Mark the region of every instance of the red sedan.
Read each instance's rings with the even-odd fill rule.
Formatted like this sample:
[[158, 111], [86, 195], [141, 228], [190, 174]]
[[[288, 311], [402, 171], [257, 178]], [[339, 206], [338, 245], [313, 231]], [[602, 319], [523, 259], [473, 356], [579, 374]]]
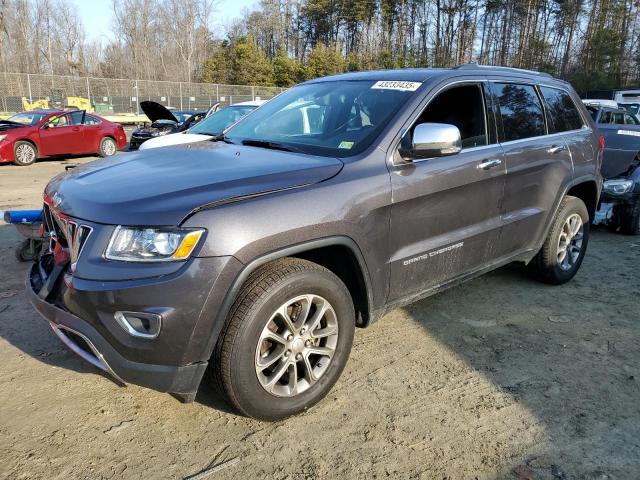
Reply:
[[96, 154], [105, 157], [113, 155], [119, 150], [124, 148], [126, 143], [126, 135], [121, 125], [109, 121], [94, 114], [81, 111], [36, 110], [17, 114], [7, 120], [0, 120], [0, 163], [11, 162], [21, 166], [32, 165], [37, 159], [54, 156]]

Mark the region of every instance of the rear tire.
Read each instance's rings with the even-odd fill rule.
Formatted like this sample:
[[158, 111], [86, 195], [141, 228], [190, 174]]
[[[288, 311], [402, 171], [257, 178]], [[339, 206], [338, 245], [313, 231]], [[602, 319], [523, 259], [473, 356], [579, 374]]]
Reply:
[[640, 197], [638, 197], [633, 204], [627, 205], [620, 213], [620, 229], [621, 233], [629, 235], [640, 235]]
[[587, 209], [583, 201], [577, 197], [566, 196], [562, 201], [554, 220], [541, 249], [528, 266], [536, 278], [546, 283], [557, 285], [565, 283], [573, 278], [581, 266], [588, 245], [590, 221]]
[[37, 148], [31, 142], [25, 141], [17, 141], [14, 146], [14, 164], [21, 166], [27, 166], [31, 165], [35, 163], [37, 159]]
[[116, 141], [110, 137], [104, 137], [100, 143], [100, 149], [98, 153], [102, 157], [107, 157], [115, 155], [118, 149]]
[[351, 349], [355, 326], [354, 306], [347, 288], [339, 278], [324, 267], [302, 259], [284, 258], [262, 266], [252, 273], [238, 295], [219, 338], [211, 364], [211, 371], [218, 386], [235, 409], [245, 415], [268, 421], [280, 420], [310, 408], [326, 395], [338, 379], [347, 361]]

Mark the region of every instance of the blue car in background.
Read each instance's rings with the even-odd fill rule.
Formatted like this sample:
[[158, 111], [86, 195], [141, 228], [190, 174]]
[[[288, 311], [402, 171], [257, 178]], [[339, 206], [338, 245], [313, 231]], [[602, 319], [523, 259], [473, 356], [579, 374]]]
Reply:
[[605, 148], [602, 169], [602, 174], [605, 180], [599, 209], [596, 218], [596, 223], [603, 223], [623, 233], [635, 235], [640, 234], [640, 119], [635, 115], [624, 109], [592, 104], [585, 100], [586, 106], [604, 137]]

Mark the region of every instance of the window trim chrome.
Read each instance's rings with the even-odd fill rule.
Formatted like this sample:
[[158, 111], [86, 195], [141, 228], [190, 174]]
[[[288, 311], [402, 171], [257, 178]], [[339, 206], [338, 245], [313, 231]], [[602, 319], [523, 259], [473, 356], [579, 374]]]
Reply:
[[[424, 105], [420, 104], [416, 109], [417, 113], [411, 116], [410, 120], [406, 121], [394, 140], [392, 140], [391, 145], [387, 152], [387, 161], [394, 167], [400, 167], [409, 163], [418, 163], [435, 158], [443, 158], [441, 157], [432, 157], [412, 160], [407, 162], [397, 163], [394, 159], [396, 150], [398, 151], [400, 143], [409, 130], [432, 101], [441, 93], [451, 87], [467, 84], [481, 86], [489, 81], [485, 78], [469, 79], [447, 82], [436, 90], [428, 101]], [[485, 136], [489, 142], [488, 129], [488, 115], [486, 100], [484, 91], [481, 89], [482, 100], [484, 109], [485, 125]], [[463, 149], [456, 155], [471, 151], [476, 151], [482, 149], [499, 146], [499, 142], [496, 143]]]

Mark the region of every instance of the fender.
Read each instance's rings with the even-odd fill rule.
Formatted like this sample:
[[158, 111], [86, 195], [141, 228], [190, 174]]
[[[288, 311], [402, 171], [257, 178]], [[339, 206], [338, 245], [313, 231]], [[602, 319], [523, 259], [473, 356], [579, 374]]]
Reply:
[[254, 259], [244, 266], [232, 282], [217, 313], [205, 350], [206, 360], [211, 357], [223, 326], [241, 288], [251, 274], [260, 266], [277, 259], [286, 257], [314, 249], [332, 246], [345, 246], [355, 255], [363, 276], [367, 298], [367, 307], [371, 318], [372, 306], [372, 292], [368, 270], [362, 252], [354, 240], [346, 236], [339, 235], [321, 238], [307, 241], [264, 254]]
[[562, 200], [568, 193], [570, 189], [579, 184], [590, 182], [596, 183], [597, 194], [596, 203], [596, 209], [602, 189], [602, 178], [594, 175], [585, 175], [573, 179], [569, 182], [567, 184], [557, 199], [553, 210], [548, 217], [542, 235], [536, 240], [532, 254], [526, 256], [526, 263], [528, 263], [538, 252], [542, 247], [552, 225], [554, 219], [560, 207]]

